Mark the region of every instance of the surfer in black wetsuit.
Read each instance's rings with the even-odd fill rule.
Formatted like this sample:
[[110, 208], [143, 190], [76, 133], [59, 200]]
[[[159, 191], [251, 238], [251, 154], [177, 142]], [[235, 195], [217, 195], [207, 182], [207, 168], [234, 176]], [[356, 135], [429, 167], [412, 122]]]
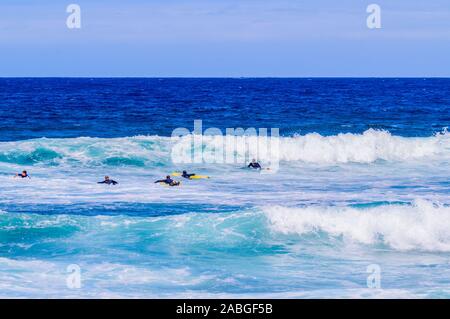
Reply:
[[189, 179], [196, 175], [197, 174], [188, 174], [187, 171], [183, 170], [185, 171], [183, 171], [181, 176], [184, 178]]
[[115, 185], [119, 183], [109, 178], [109, 176], [105, 176], [104, 181], [100, 182], [97, 183], [100, 184]]
[[177, 186], [181, 183], [176, 181], [172, 180], [169, 174], [167, 177], [166, 175], [166, 179], [160, 180], [155, 181], [155, 183], [164, 183], [170, 186]]
[[21, 172], [23, 173], [19, 173], [14, 176], [14, 178], [19, 177], [24, 178], [28, 178], [32, 179], [31, 178], [28, 174], [26, 170], [25, 170], [23, 171]]
[[248, 168], [258, 169], [262, 169], [261, 165], [257, 162], [256, 161], [254, 158], [251, 163], [248, 166]]

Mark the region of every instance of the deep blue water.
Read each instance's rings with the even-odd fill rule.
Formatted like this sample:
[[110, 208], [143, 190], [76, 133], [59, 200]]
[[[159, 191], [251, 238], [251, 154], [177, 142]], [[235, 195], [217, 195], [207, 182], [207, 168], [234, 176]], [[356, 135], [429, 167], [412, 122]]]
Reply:
[[[450, 135], [445, 128], [450, 125], [450, 79], [51, 79], [0, 79], [0, 297], [387, 297], [450, 298]], [[233, 154], [244, 162], [180, 164], [171, 157], [178, 146], [184, 153], [201, 152], [203, 156], [212, 154], [224, 144], [209, 136], [196, 146], [192, 136], [170, 139], [172, 130], [179, 127], [193, 128], [193, 120], [203, 120], [203, 128], [280, 128], [281, 138], [273, 139], [278, 143], [277, 170], [273, 165], [273, 156], [236, 148]], [[212, 177], [199, 180], [182, 180], [181, 187], [165, 187], [153, 181], [183, 169]], [[381, 269], [381, 290], [367, 287], [368, 267], [374, 264]], [[81, 270], [82, 288], [67, 286], [68, 265], [77, 265]], [[253, 156], [271, 170], [255, 171], [244, 167]], [[116, 186], [97, 184], [106, 174], [118, 181]], [[33, 178], [21, 179], [12, 176], [25, 169]], [[252, 136], [246, 142], [255, 146], [265, 139]]]
[[334, 135], [341, 132], [361, 133], [370, 128], [383, 129], [400, 136], [429, 136], [450, 124], [450, 79], [328, 79], [324, 78], [308, 79], [176, 79], [78, 79], [74, 78], [26, 79], [4, 79], [0, 80], [0, 140], [5, 141], [45, 137], [120, 137], [140, 135], [170, 136], [173, 129], [177, 127], [192, 129], [194, 119], [202, 119], [205, 127], [216, 127], [223, 129], [230, 127], [278, 127], [282, 135], [303, 134], [315, 132], [325, 135]]

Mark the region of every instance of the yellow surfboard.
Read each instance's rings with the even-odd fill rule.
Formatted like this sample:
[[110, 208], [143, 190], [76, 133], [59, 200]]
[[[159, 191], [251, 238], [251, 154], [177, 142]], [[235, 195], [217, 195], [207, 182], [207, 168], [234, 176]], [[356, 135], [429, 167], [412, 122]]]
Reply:
[[180, 184], [174, 185], [170, 185], [166, 183], [162, 182], [158, 183], [162, 186], [171, 187], [181, 186], [181, 182], [178, 183]]
[[[191, 177], [189, 178], [191, 179], [209, 179], [210, 177], [206, 175], [195, 175]], [[180, 176], [183, 174], [179, 172], [174, 172], [173, 171], [172, 176]]]

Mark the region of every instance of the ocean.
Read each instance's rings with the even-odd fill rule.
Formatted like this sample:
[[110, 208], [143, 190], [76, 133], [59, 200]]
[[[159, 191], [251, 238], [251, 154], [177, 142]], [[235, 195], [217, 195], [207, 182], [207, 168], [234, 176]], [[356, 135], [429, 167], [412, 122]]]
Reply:
[[[450, 132], [450, 79], [344, 78], [340, 79], [164, 78], [2, 78], [0, 87], [0, 297], [62, 298], [212, 298], [450, 298]], [[171, 155], [175, 143], [191, 151], [190, 137], [172, 138], [172, 132], [179, 127], [193, 131], [195, 120], [202, 120], [203, 129], [214, 128], [225, 133], [227, 128], [279, 128], [279, 170], [266, 173], [244, 168], [243, 163], [175, 163]], [[164, 187], [153, 182], [173, 172], [183, 170], [208, 175], [210, 179], [182, 180], [181, 187]], [[217, 148], [217, 141], [210, 135], [199, 147], [203, 153]], [[120, 183], [116, 186], [97, 184], [106, 174]], [[234, 154], [242, 159], [251, 159], [245, 149], [238, 149]], [[23, 170], [27, 170], [32, 179], [12, 178]], [[271, 159], [259, 157], [264, 168]], [[253, 137], [255, 143], [264, 137]]]

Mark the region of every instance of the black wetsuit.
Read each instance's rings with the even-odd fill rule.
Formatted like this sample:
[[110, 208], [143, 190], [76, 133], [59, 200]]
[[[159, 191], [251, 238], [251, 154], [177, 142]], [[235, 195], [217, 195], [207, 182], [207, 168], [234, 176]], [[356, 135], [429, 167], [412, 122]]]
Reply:
[[165, 178], [167, 179], [159, 180], [155, 181], [155, 183], [161, 183], [170, 184], [175, 183], [173, 182], [175, 181], [170, 178]]
[[113, 185], [115, 185], [119, 183], [113, 180], [105, 180], [101, 182], [98, 182], [98, 184], [102, 184]]
[[262, 168], [260, 164], [256, 162], [256, 163], [251, 162], [248, 166], [248, 168], [260, 169]]
[[23, 178], [32, 178], [27, 174], [25, 175], [19, 174], [16, 176]]
[[155, 183], [163, 183], [167, 184], [171, 186], [174, 186], [179, 184], [180, 183], [173, 180], [170, 178], [165, 178], [167, 179], [159, 180], [155, 181]]
[[195, 174], [191, 174], [183, 173], [182, 176], [184, 178], [190, 179], [191, 177], [197, 175]]

